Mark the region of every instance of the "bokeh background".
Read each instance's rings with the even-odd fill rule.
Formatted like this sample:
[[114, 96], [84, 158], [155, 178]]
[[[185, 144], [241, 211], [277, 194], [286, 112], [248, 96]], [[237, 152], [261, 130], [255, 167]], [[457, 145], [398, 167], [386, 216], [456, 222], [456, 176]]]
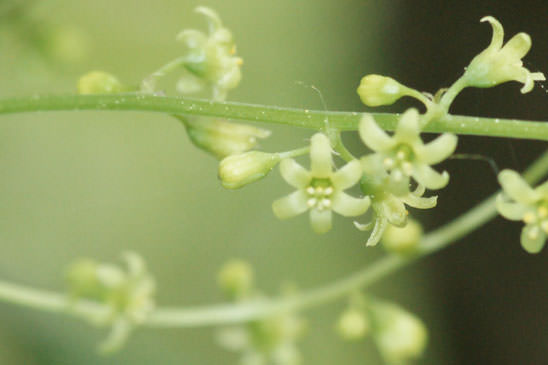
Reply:
[[[0, 123], [0, 274], [3, 279], [44, 288], [64, 290], [64, 268], [76, 258], [87, 257], [116, 262], [120, 252], [131, 248], [143, 254], [157, 280], [159, 304], [199, 305], [223, 300], [214, 282], [218, 268], [229, 258], [244, 258], [256, 267], [258, 283], [265, 292], [276, 294], [282, 282], [292, 281], [302, 288], [316, 287], [364, 267], [382, 254], [381, 248], [365, 249], [365, 237], [346, 220], [336, 219], [333, 232], [318, 237], [310, 231], [305, 216], [281, 223], [271, 213], [270, 202], [290, 191], [275, 171], [270, 178], [236, 192], [223, 190], [216, 178], [216, 161], [190, 144], [180, 123], [166, 115], [141, 113], [79, 112], [2, 116]], [[0, 96], [74, 92], [78, 76], [92, 69], [108, 70], [133, 85], [159, 66], [180, 54], [183, 48], [173, 40], [181, 28], [205, 28], [204, 20], [191, 12], [197, 4], [214, 7], [234, 34], [244, 61], [244, 79], [229, 100], [313, 109], [324, 108], [316, 92], [301, 84], [314, 84], [322, 93], [330, 110], [365, 110], [355, 92], [359, 79], [367, 73], [383, 73], [424, 91], [434, 92], [455, 80], [472, 57], [488, 44], [492, 30], [478, 20], [489, 13], [502, 21], [508, 36], [524, 30], [533, 37], [533, 49], [526, 59], [527, 68], [548, 72], [548, 3], [544, 1], [378, 1], [352, 0], [204, 1], [146, 0], [44, 1], [0, 0]], [[424, 319], [430, 331], [430, 344], [421, 364], [548, 364], [548, 283], [546, 250], [535, 256], [525, 254], [518, 244], [520, 225], [497, 219], [457, 244], [387, 278], [370, 289], [375, 294], [395, 301]], [[214, 329], [137, 330], [124, 350], [108, 358], [100, 357], [93, 349], [106, 333], [67, 316], [46, 314], [0, 302], [0, 364], [235, 364], [238, 357], [221, 349], [214, 341]], [[381, 364], [372, 342], [345, 343], [334, 334], [333, 324], [346, 303], [342, 301], [306, 312], [310, 331], [301, 344], [306, 364]], [[441, 192], [439, 208], [420, 216], [426, 228], [434, 228], [469, 208], [497, 188], [495, 172], [484, 162], [455, 160], [442, 165], [452, 173], [452, 183]], [[453, 106], [453, 113], [538, 120], [548, 120], [548, 97], [541, 87], [523, 97], [515, 83], [488, 90], [466, 90]], [[543, 143], [463, 136], [458, 151], [492, 157], [501, 168], [522, 169], [545, 148]], [[275, 127], [273, 137], [261, 145], [267, 150], [280, 150], [305, 144], [311, 132]], [[344, 137], [355, 149], [360, 147], [355, 134]], [[28, 3], [21, 13], [11, 11], [13, 3]], [[399, 111], [412, 104], [402, 101], [391, 109]], [[162, 84], [170, 92], [175, 78]]]

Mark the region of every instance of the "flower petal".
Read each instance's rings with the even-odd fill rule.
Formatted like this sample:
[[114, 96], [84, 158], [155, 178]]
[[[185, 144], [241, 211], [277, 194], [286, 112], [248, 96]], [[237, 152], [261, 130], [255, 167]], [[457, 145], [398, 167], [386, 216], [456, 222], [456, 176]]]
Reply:
[[486, 21], [490, 23], [492, 27], [493, 31], [492, 39], [490, 44], [487, 49], [491, 50], [497, 50], [501, 48], [503, 43], [504, 33], [503, 27], [500, 22], [491, 16], [485, 16], [479, 21], [482, 22]]
[[412, 207], [420, 209], [429, 209], [435, 207], [437, 204], [437, 196], [427, 197], [423, 197], [419, 196], [414, 193], [409, 194], [400, 198], [404, 203]]
[[522, 32], [515, 35], [502, 47], [500, 56], [506, 58], [509, 63], [513, 60], [518, 61], [522, 58], [528, 53], [530, 49], [532, 44], [531, 37], [527, 34]]
[[521, 220], [526, 212], [527, 211], [527, 207], [520, 203], [516, 203], [510, 202], [505, 198], [503, 194], [498, 194], [496, 200], [496, 208], [499, 213], [504, 217], [510, 220]]
[[414, 145], [418, 142], [422, 144], [420, 137], [419, 114], [417, 110], [413, 108], [406, 111], [400, 118], [395, 132], [394, 139], [399, 143], [406, 143], [410, 145]]
[[353, 216], [357, 216], [361, 215], [365, 213], [369, 207], [371, 202], [369, 197], [360, 198], [356, 198], [349, 195], [343, 192], [338, 192], [334, 194], [332, 201], [332, 209], [339, 214], [348, 217]]
[[277, 200], [273, 202], [272, 206], [274, 214], [281, 219], [285, 219], [293, 217], [300, 214], [304, 212], [309, 208], [307, 204], [307, 196], [305, 192], [301, 190], [298, 190], [287, 196]]
[[440, 136], [434, 140], [426, 144], [415, 149], [415, 153], [420, 161], [429, 165], [436, 164], [444, 160], [450, 156], [454, 151], [457, 145], [458, 139], [456, 135], [445, 133]]
[[405, 206], [401, 200], [393, 196], [389, 196], [384, 199], [380, 205], [379, 209], [376, 210], [377, 214], [385, 217], [388, 221], [390, 223], [398, 227], [402, 227], [406, 224], [407, 220], [408, 212], [405, 207]]
[[372, 150], [376, 152], [383, 152], [389, 150], [394, 147], [396, 143], [384, 130], [379, 127], [371, 115], [367, 114], [364, 114], [360, 122], [359, 129], [359, 134], [364, 144]]
[[366, 246], [374, 246], [381, 240], [382, 236], [388, 225], [388, 223], [387, 219], [381, 216], [377, 216], [374, 221], [374, 226], [372, 231], [366, 243]]
[[360, 179], [362, 175], [362, 167], [360, 161], [356, 160], [353, 160], [334, 173], [332, 177], [331, 176], [331, 181], [335, 188], [340, 190], [344, 190], [356, 184]]
[[521, 238], [521, 245], [528, 253], [535, 254], [541, 251], [545, 244], [546, 234], [542, 231], [538, 225], [527, 225], [522, 229]]
[[413, 177], [419, 184], [423, 185], [427, 188], [433, 190], [442, 188], [446, 186], [449, 180], [449, 174], [445, 171], [441, 174], [436, 171], [426, 164], [417, 164], [413, 166]]
[[332, 172], [332, 164], [331, 147], [330, 142], [328, 138], [325, 134], [321, 133], [316, 133], [311, 139], [310, 155], [311, 163], [311, 173], [313, 177], [322, 178], [326, 178], [330, 176]]
[[521, 176], [520, 174], [512, 170], [507, 169], [499, 173], [498, 178], [499, 182], [503, 188], [504, 192], [511, 198], [516, 201], [525, 204], [530, 204], [534, 203], [540, 199], [541, 195], [530, 187]]
[[296, 188], [303, 188], [309, 183], [311, 178], [310, 173], [293, 159], [283, 159], [280, 164], [280, 172], [285, 181], [290, 185]]
[[332, 211], [328, 209], [324, 210], [312, 209], [310, 211], [310, 221], [312, 228], [315, 232], [320, 234], [328, 232], [332, 226]]
[[191, 29], [187, 29], [180, 32], [177, 36], [176, 40], [182, 42], [190, 49], [196, 49], [201, 47], [205, 44], [207, 40], [207, 36], [203, 32], [196, 30]]

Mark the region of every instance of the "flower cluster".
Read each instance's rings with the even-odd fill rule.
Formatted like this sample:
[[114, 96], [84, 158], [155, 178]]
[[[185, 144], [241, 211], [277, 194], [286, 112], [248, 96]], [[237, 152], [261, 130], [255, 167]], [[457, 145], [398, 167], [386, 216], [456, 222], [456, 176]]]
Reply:
[[500, 183], [503, 189], [503, 193], [497, 196], [496, 205], [498, 211], [501, 215], [510, 220], [522, 220], [525, 224], [521, 234], [521, 245], [528, 253], [537, 253], [541, 251], [545, 244], [548, 233], [548, 182], [545, 183], [533, 189], [527, 183], [517, 172], [510, 170], [503, 170], [498, 177]]
[[[302, 359], [296, 343], [305, 333], [305, 321], [292, 312], [283, 312], [267, 318], [250, 321], [241, 325], [222, 328], [218, 333], [217, 339], [221, 346], [230, 351], [241, 353], [241, 365], [298, 365], [302, 363]], [[240, 260], [232, 260], [221, 269], [218, 279], [221, 288], [230, 299], [239, 302], [253, 303], [258, 305], [269, 301], [253, 288], [253, 272], [249, 264]]]
[[135, 253], [127, 252], [122, 256], [127, 265], [127, 270], [122, 269], [115, 265], [100, 263], [87, 259], [79, 260], [69, 268], [67, 276], [69, 287], [69, 309], [74, 308], [75, 311], [80, 300], [92, 300], [104, 306], [104, 311], [97, 315], [88, 316], [88, 320], [97, 325], [112, 327], [110, 335], [100, 346], [101, 352], [111, 352], [120, 348], [125, 342], [133, 327], [144, 322], [154, 308], [155, 281], [147, 270], [143, 259]]

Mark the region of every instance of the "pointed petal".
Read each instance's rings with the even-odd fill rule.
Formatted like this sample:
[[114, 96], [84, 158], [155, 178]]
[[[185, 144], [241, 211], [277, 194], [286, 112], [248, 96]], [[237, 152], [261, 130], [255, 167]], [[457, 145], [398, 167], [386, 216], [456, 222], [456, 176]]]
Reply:
[[182, 42], [190, 49], [195, 49], [200, 48], [206, 43], [207, 39], [206, 35], [200, 31], [196, 30], [187, 29], [182, 31], [177, 35], [176, 40]]
[[366, 246], [374, 246], [381, 240], [382, 236], [388, 225], [388, 222], [386, 218], [377, 216], [374, 221], [375, 223], [372, 231], [366, 243]]
[[321, 211], [317, 209], [310, 209], [310, 221], [312, 228], [315, 232], [320, 234], [328, 232], [332, 226], [332, 214], [331, 210], [327, 209]]
[[406, 111], [400, 118], [394, 137], [395, 140], [400, 143], [403, 142], [412, 145], [417, 143], [417, 139], [421, 140], [420, 139], [419, 115], [417, 109], [411, 108]]
[[310, 157], [311, 161], [311, 173], [313, 177], [324, 178], [329, 177], [332, 172], [332, 163], [331, 148], [330, 143], [328, 138], [325, 134], [321, 133], [316, 133], [311, 139]]
[[356, 228], [361, 231], [368, 231], [372, 229], [374, 225], [374, 221], [371, 221], [367, 223], [363, 224], [358, 222], [359, 221], [354, 221], [353, 223]]
[[418, 159], [422, 162], [428, 165], [433, 165], [438, 163], [444, 160], [450, 156], [454, 151], [457, 145], [458, 139], [456, 135], [445, 133], [440, 136], [434, 140], [426, 144], [415, 149], [416, 154]]
[[298, 190], [287, 196], [282, 198], [275, 201], [272, 206], [274, 214], [280, 219], [285, 219], [293, 217], [302, 213], [308, 210], [307, 200], [307, 196], [305, 192], [301, 190]]
[[501, 50], [501, 57], [507, 57], [508, 61], [511, 62], [510, 60], [520, 60], [528, 53], [530, 49], [532, 44], [531, 37], [527, 34], [522, 32], [517, 34], [510, 39], [504, 46]]
[[285, 181], [290, 185], [296, 188], [303, 188], [309, 183], [311, 178], [310, 173], [293, 159], [283, 159], [280, 164], [280, 172]]
[[499, 182], [503, 188], [504, 192], [511, 198], [516, 201], [525, 204], [530, 204], [534, 203], [540, 199], [541, 195], [530, 187], [521, 176], [520, 174], [512, 170], [503, 170], [498, 176]]
[[483, 17], [480, 21], [483, 22], [487, 21], [491, 24], [493, 31], [492, 39], [490, 44], [487, 49], [491, 49], [496, 50], [501, 48], [503, 43], [504, 33], [503, 27], [502, 26], [500, 22], [493, 17], [491, 16], [490, 16]]
[[425, 164], [418, 164], [413, 166], [413, 177], [419, 184], [423, 185], [427, 188], [433, 190], [440, 189], [446, 186], [449, 180], [449, 174], [445, 171], [441, 174], [436, 171], [429, 166]]
[[372, 150], [376, 152], [381, 152], [389, 150], [394, 147], [396, 143], [384, 130], [379, 127], [371, 115], [365, 114], [362, 118], [360, 122], [359, 129], [359, 134], [364, 144]]
[[539, 253], [545, 245], [546, 235], [537, 225], [526, 225], [523, 229], [521, 235], [521, 244], [524, 249], [529, 253], [534, 254]]
[[437, 204], [437, 196], [428, 197], [424, 198], [417, 195], [413, 193], [411, 193], [406, 196], [401, 198], [402, 201], [406, 204], [412, 207], [420, 209], [429, 209], [435, 207]]
[[498, 194], [496, 200], [496, 208], [500, 215], [510, 220], [521, 220], [526, 212], [527, 211], [527, 207], [520, 203], [516, 203], [510, 202], [505, 198], [503, 194]]
[[364, 214], [370, 206], [370, 197], [356, 198], [349, 195], [343, 192], [338, 192], [334, 194], [332, 201], [332, 208], [335, 212], [339, 214], [347, 217], [354, 216], [358, 216]]
[[339, 190], [344, 190], [356, 184], [360, 179], [362, 175], [362, 167], [360, 161], [356, 160], [353, 160], [334, 173], [331, 179], [332, 184]]

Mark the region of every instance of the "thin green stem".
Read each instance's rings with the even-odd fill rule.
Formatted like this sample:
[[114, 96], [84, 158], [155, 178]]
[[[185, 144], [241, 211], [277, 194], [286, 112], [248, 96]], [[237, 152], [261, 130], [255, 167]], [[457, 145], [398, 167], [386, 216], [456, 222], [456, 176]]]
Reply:
[[280, 158], [284, 159], [285, 158], [291, 158], [300, 156], [306, 154], [310, 151], [310, 146], [305, 146], [307, 147], [304, 147], [292, 150], [279, 153]]
[[[421, 240], [418, 253], [413, 257], [390, 255], [385, 257], [348, 277], [319, 288], [308, 290], [293, 296], [235, 304], [222, 304], [191, 308], [159, 308], [149, 317], [144, 325], [150, 327], [191, 327], [237, 323], [266, 317], [289, 311], [307, 309], [349, 295], [357, 290], [367, 287], [399, 269], [425, 256], [442, 249], [468, 234], [496, 216], [496, 211], [494, 202], [496, 193], [472, 209], [451, 222], [428, 234]], [[0, 300], [51, 312], [61, 312], [67, 310], [67, 300], [64, 294], [35, 289], [0, 281]], [[525, 179], [532, 184], [538, 182], [548, 171], [548, 151], [536, 161], [524, 174]], [[79, 301], [71, 307], [74, 313], [85, 316], [93, 316], [101, 313], [104, 308], [99, 304], [87, 301]]]
[[334, 150], [339, 153], [340, 157], [344, 160], [348, 162], [355, 160], [356, 158], [346, 147], [343, 142], [341, 134], [338, 130], [335, 134], [335, 143]]
[[[0, 99], [0, 114], [9, 114], [30, 112], [92, 110], [115, 111], [145, 111], [172, 114], [199, 115], [286, 125], [321, 130], [325, 125], [325, 117], [329, 118], [330, 127], [341, 131], [348, 130], [357, 130], [362, 113], [352, 112], [336, 112], [314, 111], [230, 102], [218, 102], [206, 100], [133, 94], [117, 94], [115, 95], [86, 95], [40, 96]], [[460, 134], [540, 140], [548, 141], [548, 123], [510, 119], [486, 118], [451, 115], [445, 115], [429, 122], [424, 132], [450, 132]], [[382, 128], [393, 131], [400, 115], [386, 113], [371, 113]]]

